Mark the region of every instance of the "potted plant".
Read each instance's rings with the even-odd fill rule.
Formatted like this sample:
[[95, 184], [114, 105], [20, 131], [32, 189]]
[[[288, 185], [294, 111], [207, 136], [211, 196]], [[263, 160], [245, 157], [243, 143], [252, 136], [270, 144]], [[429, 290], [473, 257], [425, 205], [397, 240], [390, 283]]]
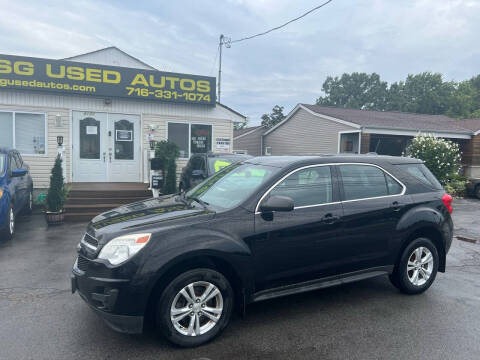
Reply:
[[62, 224], [64, 221], [64, 203], [66, 198], [67, 192], [64, 185], [64, 182], [62, 166], [62, 161], [59, 154], [56, 159], [53, 167], [51, 171], [50, 184], [46, 198], [46, 209], [45, 213], [47, 224], [51, 225]]

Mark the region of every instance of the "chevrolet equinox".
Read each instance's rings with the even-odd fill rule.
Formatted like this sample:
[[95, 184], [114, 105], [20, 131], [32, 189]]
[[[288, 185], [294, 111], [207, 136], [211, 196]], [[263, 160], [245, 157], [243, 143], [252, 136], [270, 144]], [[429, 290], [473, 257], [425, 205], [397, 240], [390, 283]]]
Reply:
[[186, 193], [163, 196], [123, 206], [95, 217], [90, 223], [78, 247], [78, 257], [71, 272], [72, 292], [76, 291], [114, 330], [130, 333], [141, 333], [146, 322], [152, 322], [166, 338], [175, 344], [185, 347], [197, 346], [214, 338], [226, 327], [234, 308], [244, 314], [246, 306], [250, 303], [388, 274], [392, 284], [403, 293], [416, 295], [431, 287], [438, 271], [445, 272], [447, 254], [452, 241], [452, 199], [420, 160], [409, 158], [368, 155], [327, 155], [314, 157], [257, 157], [226, 167]]

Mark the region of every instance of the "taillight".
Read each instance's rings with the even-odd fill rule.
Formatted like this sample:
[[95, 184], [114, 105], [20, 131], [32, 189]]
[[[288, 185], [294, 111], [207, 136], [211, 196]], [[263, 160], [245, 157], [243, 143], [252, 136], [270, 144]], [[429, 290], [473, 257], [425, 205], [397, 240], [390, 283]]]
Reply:
[[451, 214], [453, 210], [452, 205], [453, 200], [452, 196], [447, 193], [446, 193], [442, 196], [442, 200], [448, 211]]

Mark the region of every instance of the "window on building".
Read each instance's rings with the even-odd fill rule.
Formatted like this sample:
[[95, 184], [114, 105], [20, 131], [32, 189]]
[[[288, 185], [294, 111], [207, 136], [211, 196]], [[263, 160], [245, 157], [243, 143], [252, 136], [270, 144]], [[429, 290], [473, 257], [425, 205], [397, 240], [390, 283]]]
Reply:
[[345, 200], [349, 200], [369, 198], [388, 195], [387, 185], [384, 173], [381, 169], [373, 166], [363, 165], [340, 165], [339, 167], [342, 177]]
[[207, 125], [191, 124], [191, 153], [206, 153], [211, 151], [212, 139], [212, 125]]
[[168, 123], [168, 140], [176, 144], [179, 148], [180, 154], [180, 158], [189, 158], [189, 141], [188, 143], [189, 135], [189, 124], [179, 123]]
[[268, 147], [265, 147], [265, 150], [264, 155], [272, 155], [272, 148], [270, 146], [266, 146]]
[[0, 131], [0, 146], [4, 147], [15, 148], [22, 154], [29, 155], [46, 154], [46, 119], [45, 114], [37, 114], [18, 112], [0, 112], [0, 127], [3, 131]]
[[190, 154], [211, 152], [212, 146], [212, 126], [210, 125], [175, 123], [168, 123], [168, 140], [175, 143], [179, 147], [180, 153], [180, 158], [188, 158]]
[[307, 168], [296, 172], [287, 177], [270, 192], [270, 195], [279, 195], [289, 197], [293, 199], [295, 207], [313, 205], [317, 205], [332, 202], [332, 185], [330, 167], [328, 166], [321, 166], [319, 167]]

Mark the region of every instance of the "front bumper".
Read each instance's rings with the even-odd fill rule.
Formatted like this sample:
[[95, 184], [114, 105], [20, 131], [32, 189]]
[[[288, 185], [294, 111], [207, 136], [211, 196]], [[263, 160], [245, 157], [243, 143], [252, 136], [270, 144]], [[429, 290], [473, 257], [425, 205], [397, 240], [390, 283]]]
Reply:
[[125, 304], [125, 299], [130, 299], [131, 293], [129, 290], [129, 280], [105, 278], [90, 276], [84, 271], [79, 269], [76, 261], [71, 273], [71, 285], [72, 293], [78, 292], [81, 297], [105, 322], [110, 327], [114, 330], [122, 333], [137, 334], [143, 332], [143, 328], [144, 316], [136, 314], [133, 315], [124, 313], [122, 303]]

